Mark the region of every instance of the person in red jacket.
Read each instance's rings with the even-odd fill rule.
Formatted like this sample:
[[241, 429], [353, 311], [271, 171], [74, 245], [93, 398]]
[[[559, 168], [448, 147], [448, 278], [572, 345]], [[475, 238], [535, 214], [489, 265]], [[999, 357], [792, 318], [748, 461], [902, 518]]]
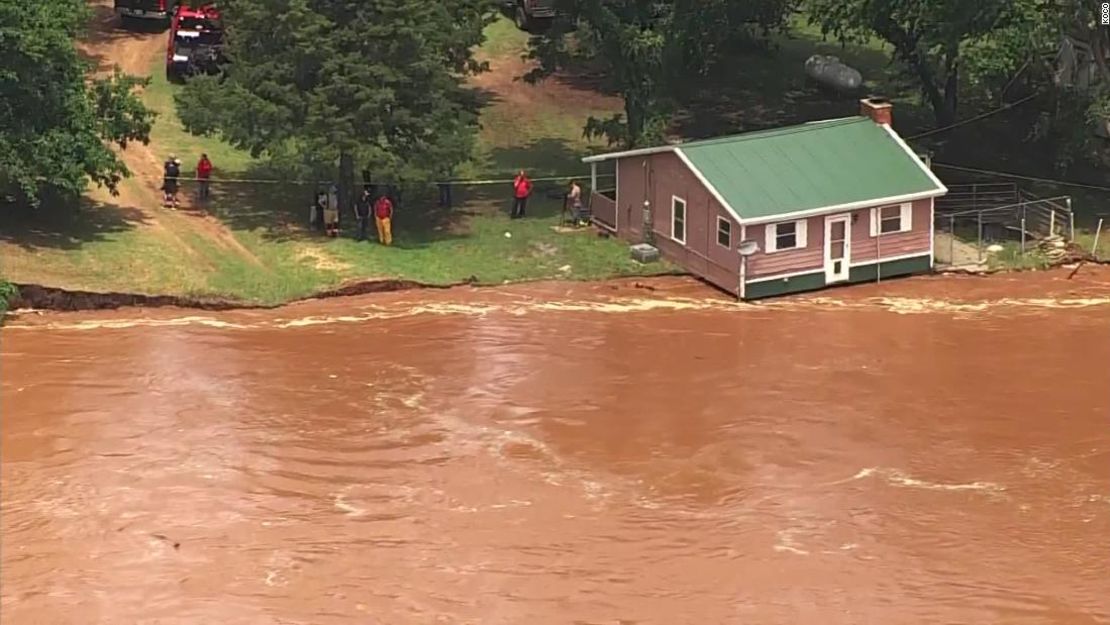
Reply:
[[394, 208], [391, 199], [386, 195], [381, 195], [374, 204], [375, 219], [380, 243], [389, 247], [392, 242], [391, 223]]
[[533, 185], [526, 175], [525, 170], [520, 170], [513, 182], [514, 194], [514, 201], [511, 216], [512, 219], [520, 218], [524, 217], [527, 201], [532, 191]]
[[206, 153], [202, 154], [196, 168], [196, 172], [199, 192], [199, 198], [202, 202], [208, 200], [210, 192], [209, 184], [211, 175], [213, 170], [213, 165]]

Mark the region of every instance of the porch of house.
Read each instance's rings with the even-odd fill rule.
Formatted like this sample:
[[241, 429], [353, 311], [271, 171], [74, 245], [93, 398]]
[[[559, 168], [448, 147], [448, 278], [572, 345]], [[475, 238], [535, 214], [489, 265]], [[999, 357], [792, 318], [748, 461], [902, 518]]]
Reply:
[[610, 172], [599, 172], [599, 164], [595, 162], [591, 164], [589, 208], [594, 224], [603, 229], [612, 232], [616, 232], [617, 224], [617, 205], [616, 201], [617, 185], [615, 174], [615, 163], [607, 164], [614, 170]]

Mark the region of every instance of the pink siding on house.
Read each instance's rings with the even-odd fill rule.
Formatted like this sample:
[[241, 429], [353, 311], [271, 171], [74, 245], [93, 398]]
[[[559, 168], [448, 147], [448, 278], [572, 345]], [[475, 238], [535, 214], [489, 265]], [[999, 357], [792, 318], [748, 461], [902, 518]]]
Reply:
[[780, 274], [822, 270], [824, 261], [824, 216], [807, 218], [807, 239], [805, 248], [767, 253], [765, 225], [747, 226], [747, 237], [758, 242], [761, 251], [748, 260], [748, 279], [752, 279]]
[[[728, 291], [735, 293], [739, 279], [740, 261], [737, 251], [741, 228], [679, 157], [671, 152], [618, 159], [616, 213], [618, 236], [632, 243], [642, 242], [644, 199], [651, 198], [654, 218], [655, 244], [666, 258]], [[911, 231], [882, 236], [877, 245], [870, 233], [870, 208], [852, 210], [850, 264], [857, 264], [875, 261], [877, 248], [884, 258], [930, 253], [930, 230], [933, 217], [931, 199], [914, 202]], [[806, 218], [807, 226], [806, 247], [767, 254], [764, 224], [747, 226], [746, 238], [758, 241], [761, 251], [748, 261], [748, 280], [783, 274], [824, 271], [825, 214]], [[684, 199], [687, 205], [686, 243], [682, 244], [672, 239], [672, 195]], [[727, 219], [731, 227], [731, 245], [727, 249], [717, 243], [717, 216]]]
[[930, 252], [930, 227], [933, 219], [931, 199], [915, 201], [912, 212], [912, 228], [909, 232], [889, 234], [878, 237], [870, 237], [870, 209], [855, 211], [859, 216], [853, 227], [852, 236], [851, 263], [874, 261], [880, 254], [884, 258], [914, 254], [925, 254]]
[[[914, 202], [910, 231], [874, 237], [870, 234], [871, 208], [859, 209], [851, 212], [854, 221], [851, 224], [851, 245], [849, 255], [850, 265], [875, 261], [880, 252], [882, 258], [931, 253], [930, 244], [930, 226], [932, 222], [932, 200], [926, 199]], [[765, 225], [747, 226], [748, 238], [758, 241], [762, 251], [749, 261], [749, 279], [771, 276], [780, 274], [823, 270], [824, 258], [825, 215], [807, 218], [807, 246], [803, 249], [766, 253]]]
[[[644, 199], [650, 197], [653, 209], [655, 244], [666, 258], [728, 291], [737, 292], [739, 277], [739, 256], [736, 250], [740, 235], [740, 228], [728, 213], [681, 160], [672, 152], [621, 159], [618, 163], [618, 188], [617, 205], [618, 235], [634, 243], [642, 240]], [[675, 195], [686, 202], [686, 229], [685, 244], [672, 239], [672, 200]], [[717, 219], [719, 215], [730, 223], [731, 244], [729, 248], [717, 244]]]

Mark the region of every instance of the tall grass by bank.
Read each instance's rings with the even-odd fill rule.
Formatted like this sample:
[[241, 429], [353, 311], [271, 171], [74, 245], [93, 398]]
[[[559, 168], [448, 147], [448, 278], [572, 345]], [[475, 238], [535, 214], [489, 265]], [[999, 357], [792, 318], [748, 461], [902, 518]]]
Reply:
[[12, 284], [6, 280], [0, 278], [0, 323], [2, 323], [2, 317], [7, 312], [10, 303], [18, 294], [18, 289]]

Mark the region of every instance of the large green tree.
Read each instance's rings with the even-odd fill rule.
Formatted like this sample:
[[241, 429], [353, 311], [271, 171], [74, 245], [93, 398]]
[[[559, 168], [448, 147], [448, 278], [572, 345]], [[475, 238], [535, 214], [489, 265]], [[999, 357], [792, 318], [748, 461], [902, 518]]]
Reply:
[[109, 144], [125, 147], [131, 141], [147, 142], [154, 115], [142, 105], [133, 89], [141, 81], [118, 73], [103, 79], [90, 80], [90, 64], [79, 55], [74, 43], [91, 16], [84, 0], [57, 0], [34, 2], [23, 0], [0, 0], [0, 193], [36, 203], [47, 190], [79, 195], [91, 181], [112, 188], [129, 172]]
[[314, 168], [339, 166], [343, 198], [348, 202], [355, 164], [377, 173], [412, 178], [442, 173], [470, 156], [477, 123], [477, 100], [464, 84], [466, 74], [482, 70], [471, 52], [483, 39], [484, 27], [494, 16], [491, 0], [455, 0], [446, 3], [423, 0], [221, 0], [221, 9], [227, 29], [227, 55], [230, 62], [223, 76], [191, 80], [176, 102], [188, 129], [199, 134], [215, 133], [253, 154], [283, 159], [294, 153]]
[[902, 63], [916, 80], [926, 101], [932, 107], [937, 125], [946, 125], [955, 121], [959, 109], [961, 78], [966, 50], [1020, 19], [1018, 0], [807, 0], [807, 9], [810, 20], [821, 26], [823, 32], [847, 41], [856, 41], [876, 36], [892, 46], [895, 58]]
[[562, 17], [531, 41], [530, 56], [539, 62], [537, 69], [528, 76], [532, 80], [539, 80], [572, 63], [587, 62], [600, 65], [624, 101], [624, 112], [607, 119], [590, 118], [585, 129], [586, 135], [606, 137], [610, 143], [632, 147], [659, 141], [673, 106], [676, 91], [707, 72], [736, 39], [761, 34], [783, 27], [794, 5], [794, 0], [622, 0], [563, 0], [558, 3]]
[[[1066, 169], [1079, 159], [1105, 160], [1107, 144], [1096, 135], [1105, 134], [1110, 117], [1110, 63], [1106, 60], [1110, 52], [1110, 29], [1100, 24], [1102, 3], [1095, 0], [1014, 0], [1024, 18], [1002, 32], [1002, 36], [1026, 44], [1024, 48], [1014, 44], [1012, 54], [1001, 58], [1011, 58], [1031, 69], [1026, 74], [1036, 89], [1049, 97], [1040, 98], [1040, 114], [1033, 130], [1033, 137], [1042, 141], [1057, 168]], [[1073, 44], [1075, 55], [1070, 58], [1063, 51]]]

